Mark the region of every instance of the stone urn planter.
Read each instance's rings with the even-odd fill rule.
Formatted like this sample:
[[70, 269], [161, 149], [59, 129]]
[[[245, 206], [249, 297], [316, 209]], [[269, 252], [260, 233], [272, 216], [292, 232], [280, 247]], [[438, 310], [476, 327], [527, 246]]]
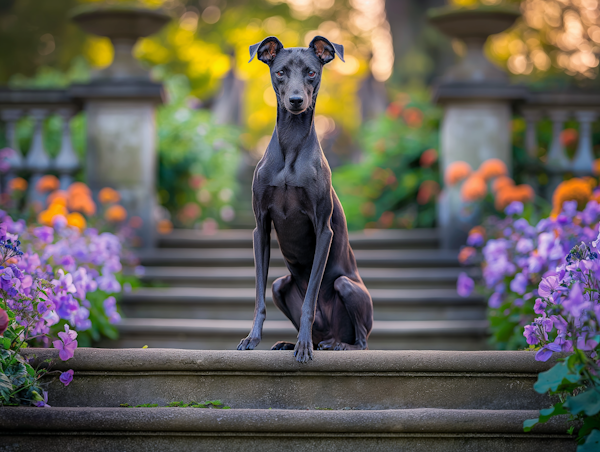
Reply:
[[132, 54], [132, 50], [138, 39], [156, 33], [171, 20], [170, 16], [158, 10], [154, 10], [132, 7], [112, 5], [106, 6], [87, 7], [76, 9], [72, 15], [72, 20], [78, 24], [84, 31], [96, 35], [110, 38], [114, 48], [114, 59], [112, 65], [96, 74], [96, 78], [126, 79], [136, 78], [149, 79], [148, 71], [142, 68]]
[[465, 42], [467, 51], [464, 58], [444, 75], [444, 81], [465, 81], [488, 82], [492, 81], [507, 82], [508, 78], [506, 73], [491, 63], [485, 56], [483, 52], [483, 47], [488, 37], [510, 28], [521, 14], [517, 9], [504, 7], [481, 7], [475, 8], [462, 8], [458, 9], [445, 7], [433, 9], [428, 12], [429, 22], [449, 37], [460, 39]]

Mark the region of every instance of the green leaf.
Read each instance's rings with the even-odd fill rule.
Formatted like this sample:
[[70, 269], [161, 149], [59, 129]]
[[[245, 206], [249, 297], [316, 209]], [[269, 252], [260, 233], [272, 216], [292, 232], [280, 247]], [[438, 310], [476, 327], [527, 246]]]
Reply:
[[586, 439], [584, 444], [577, 447], [577, 452], [598, 452], [600, 449], [600, 430], [593, 430], [590, 435]]
[[525, 432], [531, 431], [534, 426], [539, 423], [544, 423], [554, 416], [565, 414], [568, 414], [564, 407], [562, 402], [559, 402], [549, 408], [540, 410], [540, 417], [535, 419], [529, 419], [524, 421], [523, 426]]
[[581, 366], [577, 366], [577, 374], [571, 373], [566, 362], [562, 362], [557, 364], [547, 371], [539, 373], [538, 380], [534, 385], [534, 390], [542, 395], [548, 391], [556, 391], [565, 378], [569, 383], [574, 383], [580, 380], [579, 370], [581, 369]]
[[569, 397], [565, 403], [565, 407], [573, 414], [578, 414], [584, 412], [587, 416], [592, 416], [600, 412], [600, 392], [594, 388], [590, 388], [590, 389], [574, 397]]
[[7, 350], [11, 348], [10, 347], [12, 340], [8, 337], [3, 337], [2, 340], [2, 345], [3, 349]]

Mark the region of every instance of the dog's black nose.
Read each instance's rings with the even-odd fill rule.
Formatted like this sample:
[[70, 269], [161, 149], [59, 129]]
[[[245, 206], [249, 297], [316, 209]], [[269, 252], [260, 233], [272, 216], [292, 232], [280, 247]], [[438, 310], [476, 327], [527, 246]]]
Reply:
[[295, 108], [300, 108], [303, 102], [303, 98], [300, 96], [291, 96], [289, 99], [289, 101], [292, 107]]

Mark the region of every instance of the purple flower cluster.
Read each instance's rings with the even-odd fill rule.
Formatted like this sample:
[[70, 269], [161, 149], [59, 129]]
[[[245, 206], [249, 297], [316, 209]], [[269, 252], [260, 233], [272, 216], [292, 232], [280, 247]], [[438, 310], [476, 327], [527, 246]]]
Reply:
[[556, 273], [545, 275], [538, 287], [538, 298], [535, 304], [535, 313], [541, 316], [525, 327], [524, 335], [529, 345], [542, 345], [536, 355], [536, 360], [547, 361], [554, 352], [571, 352], [575, 349], [590, 352], [595, 356], [595, 350], [600, 342], [600, 260], [598, 256], [600, 235], [590, 246], [584, 242], [574, 247], [565, 258], [565, 262], [556, 269]]
[[[46, 226], [27, 229], [22, 221], [15, 222], [4, 212], [0, 210], [0, 240], [3, 229], [6, 233], [6, 244], [2, 251], [7, 259], [15, 257], [16, 262], [0, 271], [0, 285], [10, 296], [21, 292], [27, 298], [32, 290], [37, 290], [34, 280], [46, 280], [51, 282], [52, 289], [37, 308], [41, 316], [39, 321], [31, 328], [35, 336], [47, 334], [51, 326], [57, 324], [62, 318], [79, 331], [91, 329], [90, 311], [91, 305], [87, 298], [87, 294], [100, 290], [110, 294], [121, 292], [121, 286], [115, 275], [121, 271], [121, 242], [118, 237], [108, 232], [98, 233], [95, 229], [89, 228], [82, 233], [78, 229], [58, 224], [54, 228]], [[111, 324], [118, 322], [120, 317], [116, 310], [116, 304], [105, 303], [105, 315]], [[27, 251], [18, 255], [8, 247], [16, 241], [17, 233], [24, 244], [20, 246]], [[16, 300], [9, 300], [9, 304], [15, 304]]]

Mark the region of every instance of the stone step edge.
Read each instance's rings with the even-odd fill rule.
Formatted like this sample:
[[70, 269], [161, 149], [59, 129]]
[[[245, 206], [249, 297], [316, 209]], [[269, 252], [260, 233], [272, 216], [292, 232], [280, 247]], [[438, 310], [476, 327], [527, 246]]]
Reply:
[[[201, 336], [210, 335], [219, 335], [223, 336], [236, 335], [243, 337], [251, 330], [252, 320], [192, 319], [133, 318], [124, 318], [117, 326], [119, 332], [123, 334], [178, 335], [184, 334]], [[487, 320], [426, 320], [404, 321], [388, 321], [374, 320], [370, 338], [381, 337], [437, 337], [441, 336], [454, 337], [458, 336], [479, 337], [487, 336], [488, 324]], [[263, 327], [263, 336], [282, 335], [298, 334], [290, 321], [284, 320], [266, 320]]]
[[51, 359], [53, 369], [64, 370], [73, 369], [76, 373], [101, 371], [112, 372], [194, 372], [198, 371], [231, 372], [292, 372], [296, 375], [311, 374], [317, 372], [334, 373], [339, 372], [356, 374], [422, 372], [431, 373], [442, 372], [497, 374], [535, 374], [550, 369], [561, 356], [555, 356], [546, 362], [535, 361], [535, 353], [526, 351], [422, 351], [418, 350], [382, 351], [315, 351], [313, 360], [305, 364], [296, 363], [292, 351], [258, 351], [162, 349], [158, 348], [138, 349], [77, 348], [74, 358], [63, 362], [58, 357], [58, 349], [31, 348], [24, 350], [25, 356], [30, 357], [34, 366], [48, 366], [46, 360]]
[[[122, 303], [161, 303], [170, 302], [200, 304], [227, 303], [254, 303], [255, 295], [255, 288], [212, 288], [190, 287], [171, 287], [167, 288], [140, 288], [124, 294]], [[409, 289], [383, 289], [368, 289], [373, 301], [379, 304], [404, 305], [450, 305], [454, 306], [461, 305], [485, 305], [483, 297], [477, 295], [466, 297], [459, 296], [454, 289], [423, 288]], [[267, 291], [266, 299], [272, 301], [271, 291]]]
[[[466, 410], [425, 408], [392, 410], [306, 410], [250, 409], [140, 408], [65, 407], [45, 409], [18, 407], [5, 407], [0, 412], [0, 424], [4, 433], [39, 434], [45, 431], [57, 432], [121, 432], [129, 434], [136, 432], [205, 432], [276, 433], [381, 434], [513, 434], [532, 435], [523, 431], [523, 421], [539, 416], [539, 412], [534, 410]], [[566, 419], [555, 419], [536, 427], [534, 433], [568, 436]]]

